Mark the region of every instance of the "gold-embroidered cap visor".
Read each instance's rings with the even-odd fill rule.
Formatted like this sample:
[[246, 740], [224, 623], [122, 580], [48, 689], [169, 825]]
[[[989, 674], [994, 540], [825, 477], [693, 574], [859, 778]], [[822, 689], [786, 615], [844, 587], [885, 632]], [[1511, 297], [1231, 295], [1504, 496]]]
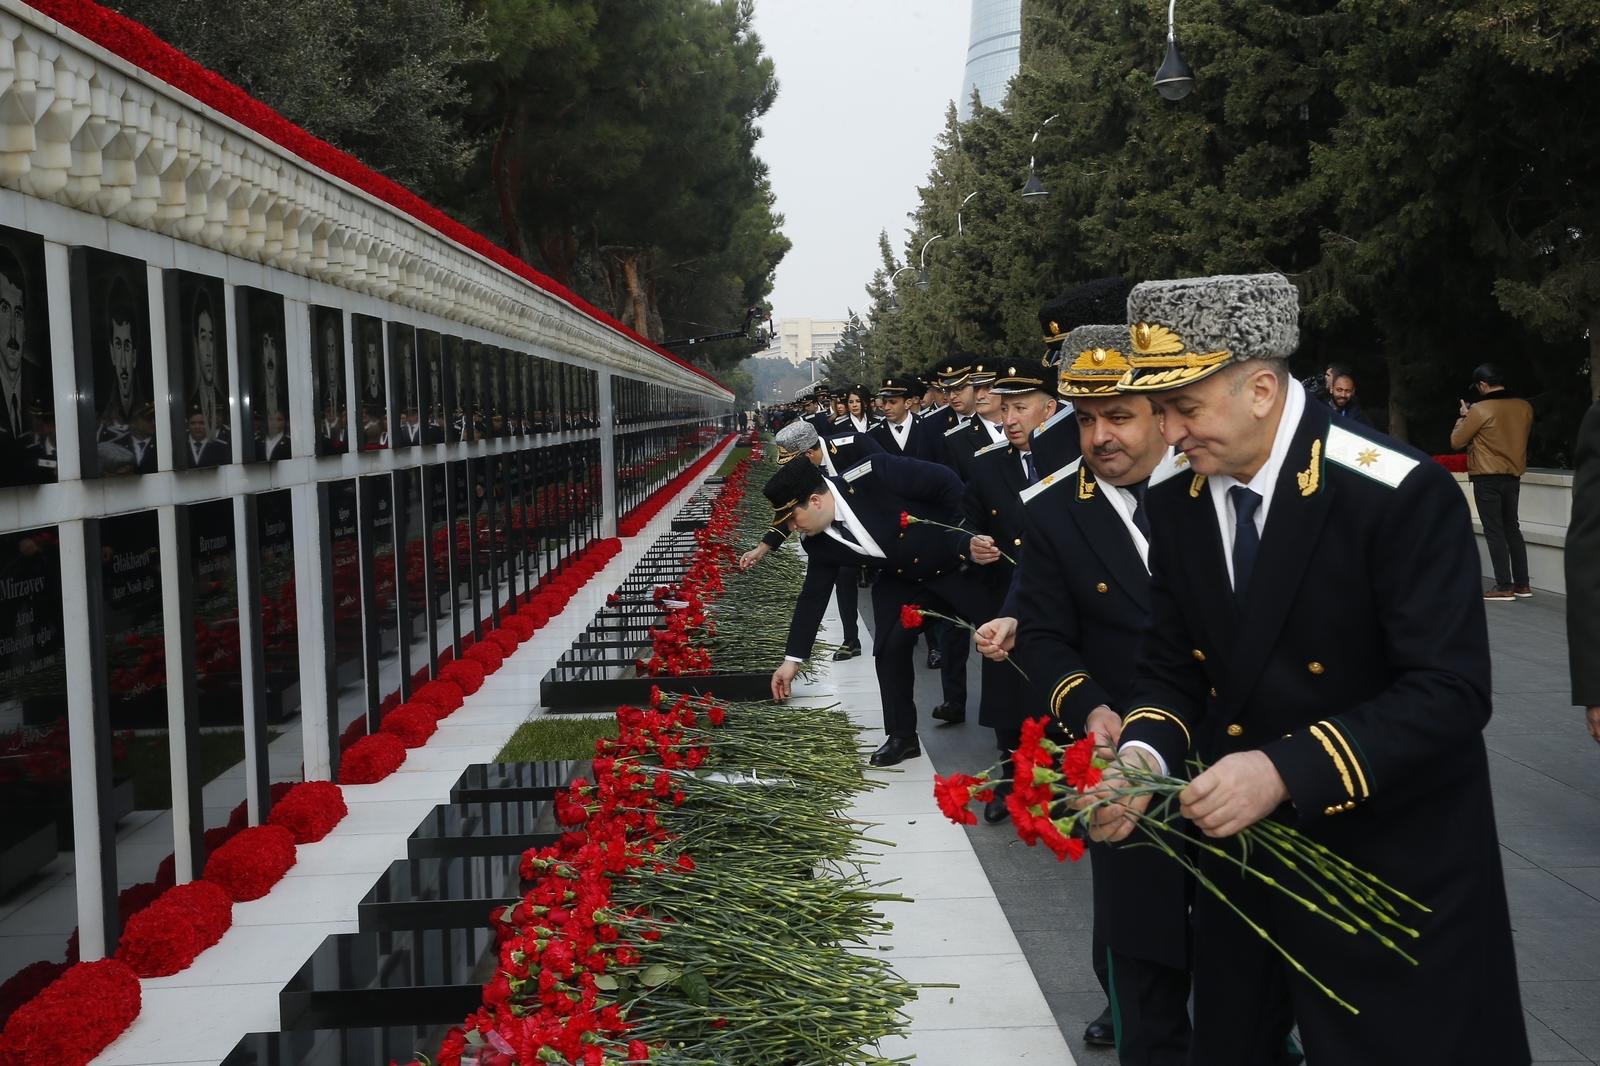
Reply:
[[801, 452], [789, 450], [780, 446], [775, 449], [779, 466], [786, 464], [801, 455]]
[[787, 523], [797, 506], [798, 498], [774, 507], [773, 512], [773, 519], [771, 524], [773, 528], [781, 528]]
[[1121, 351], [1105, 348], [1094, 348], [1079, 352], [1070, 363], [1063, 361], [1059, 377], [1059, 395], [1064, 398], [1105, 396], [1117, 394], [1119, 383], [1130, 370], [1129, 360]]
[[1232, 352], [1225, 350], [1202, 353], [1192, 352], [1177, 334], [1165, 326], [1140, 322], [1130, 328], [1132, 348], [1129, 358], [1131, 367], [1118, 383], [1117, 390], [1123, 392], [1159, 392], [1183, 387], [1207, 378], [1229, 365], [1233, 360]]
[[1053, 320], [1048, 323], [1048, 327], [1042, 339], [1046, 345], [1053, 345], [1063, 341], [1070, 331], [1070, 327], [1064, 327], [1057, 321]]

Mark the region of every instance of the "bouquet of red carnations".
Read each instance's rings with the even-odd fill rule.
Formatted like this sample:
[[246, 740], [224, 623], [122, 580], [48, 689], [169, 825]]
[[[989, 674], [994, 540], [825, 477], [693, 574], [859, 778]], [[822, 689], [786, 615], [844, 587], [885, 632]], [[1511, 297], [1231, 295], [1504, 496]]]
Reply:
[[[1061, 860], [1077, 860], [1085, 853], [1084, 839], [1097, 811], [1136, 796], [1150, 796], [1151, 804], [1136, 822], [1137, 846], [1152, 846], [1188, 871], [1198, 885], [1231, 909], [1293, 967], [1338, 1004], [1356, 1014], [1358, 1010], [1311, 973], [1205, 875], [1191, 855], [1201, 852], [1238, 867], [1244, 875], [1271, 887], [1350, 935], [1368, 935], [1416, 966], [1416, 961], [1395, 938], [1417, 938], [1418, 931], [1400, 921], [1403, 912], [1428, 908], [1290, 826], [1267, 817], [1237, 834], [1240, 846], [1234, 850], [1189, 830], [1179, 815], [1179, 795], [1188, 784], [1186, 780], [1150, 771], [1138, 763], [1118, 760], [1089, 737], [1064, 746], [1046, 736], [1047, 718], [1025, 721], [1021, 742], [1012, 757], [1012, 776], [1007, 780], [998, 767], [978, 775], [935, 776], [934, 794], [942, 813], [960, 825], [977, 823], [968, 803], [993, 800], [997, 786], [1010, 784], [1004, 800], [1018, 836], [1029, 846], [1042, 842]], [[1103, 773], [1114, 764], [1119, 776], [1106, 782]], [[1263, 860], [1275, 860], [1271, 873]]]

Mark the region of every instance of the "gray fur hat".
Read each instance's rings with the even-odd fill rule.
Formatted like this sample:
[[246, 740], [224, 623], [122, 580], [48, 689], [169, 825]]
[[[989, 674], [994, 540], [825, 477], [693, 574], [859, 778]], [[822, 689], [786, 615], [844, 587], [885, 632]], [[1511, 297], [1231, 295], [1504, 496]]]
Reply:
[[1126, 324], [1111, 325], [1082, 325], [1071, 330], [1063, 340], [1060, 368], [1060, 395], [1066, 398], [1111, 395], [1118, 393], [1118, 382], [1132, 369], [1127, 354], [1130, 347], [1130, 334]]
[[778, 450], [778, 459], [780, 464], [785, 463], [817, 445], [820, 439], [819, 433], [813, 424], [802, 419], [796, 419], [779, 430], [774, 439]]
[[1122, 391], [1154, 392], [1179, 388], [1206, 378], [1232, 364], [1252, 359], [1286, 359], [1298, 346], [1298, 292], [1283, 274], [1268, 273], [1156, 281], [1136, 285], [1127, 301], [1132, 368], [1119, 385]]

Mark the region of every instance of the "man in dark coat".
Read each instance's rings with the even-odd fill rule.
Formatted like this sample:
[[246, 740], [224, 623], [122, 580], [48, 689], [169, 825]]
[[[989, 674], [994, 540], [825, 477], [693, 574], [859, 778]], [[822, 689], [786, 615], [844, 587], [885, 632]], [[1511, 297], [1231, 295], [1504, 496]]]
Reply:
[[[1309, 1062], [1412, 1066], [1420, 1062], [1523, 1066], [1529, 1061], [1482, 730], [1490, 714], [1490, 658], [1473, 532], [1456, 482], [1426, 456], [1365, 427], [1339, 425], [1289, 377], [1286, 362], [1298, 340], [1297, 291], [1279, 274], [1147, 282], [1128, 297], [1133, 368], [1118, 387], [1157, 402], [1166, 439], [1187, 457], [1193, 472], [1149, 492], [1151, 617], [1122, 725], [1120, 756], [1160, 772], [1182, 773], [1190, 758], [1204, 766], [1180, 796], [1182, 816], [1234, 857], [1233, 836], [1266, 817], [1296, 824], [1308, 837], [1430, 908], [1404, 915], [1421, 935], [1404, 943], [1416, 966], [1364, 934], [1351, 935], [1239, 869], [1234, 859], [1202, 853], [1199, 869], [1229, 900], [1197, 891], [1193, 913], [1194, 1032], [1190, 1062], [1253, 1066], [1277, 1060], [1289, 1022], [1297, 1024]], [[1097, 811], [1096, 833], [1111, 840], [1127, 837], [1150, 798], [1127, 798]], [[1230, 908], [1230, 903], [1361, 1012], [1353, 1016], [1295, 969]], [[1249, 858], [1266, 875], [1295, 876], [1266, 854]]]
[[907, 405], [911, 383], [905, 379], [892, 377], [885, 380], [877, 395], [882, 404], [884, 420], [873, 425], [867, 433], [885, 452], [931, 462], [941, 461], [943, 454], [942, 437], [912, 414]]
[[[850, 434], [822, 439], [807, 422], [798, 421], [784, 427], [775, 437], [779, 465], [802, 458], [824, 469], [829, 476], [837, 476], [842, 470], [851, 469], [870, 456], [884, 453], [870, 435]], [[846, 661], [861, 653], [859, 630], [859, 566], [841, 566], [835, 588], [836, 600], [843, 627], [843, 643], [833, 656], [834, 661]], [[789, 535], [789, 529], [775, 524], [762, 537], [756, 547], [743, 554], [739, 561], [740, 570], [747, 570], [756, 565], [771, 551], [781, 547]]]
[[1564, 560], [1567, 595], [1568, 650], [1574, 704], [1585, 708], [1589, 733], [1600, 744], [1600, 403], [1591, 406], [1582, 422], [1576, 442], [1571, 520], [1567, 532]]
[[[962, 570], [967, 538], [942, 526], [956, 526], [961, 518], [962, 485], [949, 470], [938, 464], [884, 454], [874, 456], [832, 478], [809, 461], [783, 464], [762, 489], [774, 508], [774, 524], [801, 533], [809, 566], [792, 614], [784, 662], [772, 673], [772, 698], [786, 699], [801, 663], [809, 656], [840, 567], [857, 566], [877, 571], [872, 593], [875, 620], [874, 655], [887, 739], [870, 758], [873, 766], [889, 766], [920, 755], [911, 661], [917, 627], [906, 628], [901, 609], [914, 604], [974, 623], [981, 621], [982, 596]], [[931, 521], [905, 524], [903, 514]]]
[[[1065, 350], [1078, 353], [1060, 365], [1060, 392], [1073, 403], [1086, 457], [1046, 473], [1037, 485], [1024, 491], [1026, 548], [1008, 606], [1016, 615], [981, 626], [978, 645], [988, 659], [1003, 658], [1008, 635], [1015, 632], [1015, 657], [1034, 682], [1022, 716], [1048, 715], [1070, 739], [1092, 735], [1105, 747], [1118, 740], [1149, 606], [1148, 525], [1142, 510], [1146, 488], [1183, 470], [1182, 460], [1168, 450], [1148, 400], [1118, 393], [1115, 384], [1129, 367], [1124, 352], [1111, 344], [1126, 345], [1127, 327], [1081, 326], [1070, 333]], [[1095, 969], [1115, 1006], [1085, 1031], [1086, 1044], [1116, 1043], [1123, 1066], [1185, 1066], [1190, 1033], [1187, 935], [1188, 879], [1182, 868], [1151, 848], [1094, 845], [1089, 852], [1093, 864]]]
[[966, 423], [946, 432], [944, 439], [946, 447], [945, 461], [965, 483], [970, 477], [972, 458], [981, 449], [1006, 440], [999, 410], [999, 398], [989, 393], [996, 376], [994, 365], [979, 361], [973, 364], [966, 378], [965, 387], [971, 391], [972, 416]]

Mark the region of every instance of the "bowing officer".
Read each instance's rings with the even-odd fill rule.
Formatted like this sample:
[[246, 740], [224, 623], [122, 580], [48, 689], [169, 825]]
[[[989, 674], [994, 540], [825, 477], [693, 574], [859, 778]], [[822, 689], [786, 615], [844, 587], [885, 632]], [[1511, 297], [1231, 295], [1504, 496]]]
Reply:
[[[775, 437], [776, 454], [780, 465], [802, 458], [824, 469], [829, 476], [837, 476], [841, 470], [853, 468], [871, 455], [882, 454], [882, 449], [867, 435], [849, 434], [823, 440], [807, 422], [799, 421], [784, 427]], [[859, 601], [858, 588], [859, 566], [840, 566], [835, 588], [836, 600], [843, 626], [843, 643], [833, 656], [833, 661], [845, 661], [861, 654], [858, 613]], [[763, 536], [757, 546], [739, 557], [740, 570], [748, 570], [759, 563], [771, 551], [781, 547], [790, 533], [786, 526], [774, 524]]]
[[[1024, 552], [1010, 605], [1016, 614], [983, 627], [988, 637], [1016, 632], [1015, 657], [1035, 682], [1024, 711], [1028, 717], [1046, 714], [1072, 739], [1094, 734], [1103, 746], [1118, 740], [1149, 607], [1149, 526], [1142, 506], [1146, 489], [1182, 472], [1187, 462], [1166, 447], [1152, 405], [1143, 397], [1118, 393], [1116, 384], [1128, 368], [1126, 326], [1080, 326], [1068, 334], [1060, 372], [1060, 394], [1075, 405], [1083, 458], [1051, 471], [1024, 492]], [[1151, 848], [1091, 845], [1094, 898], [1094, 967], [1113, 1004], [1084, 1033], [1087, 1044], [1117, 1044], [1121, 1066], [1185, 1066], [1190, 1036], [1187, 934], [1188, 877], [1175, 863]]]
[[[783, 663], [772, 673], [772, 698], [786, 700], [801, 663], [809, 657], [829, 596], [842, 566], [858, 566], [879, 572], [871, 592], [876, 623], [874, 655], [887, 739], [870, 757], [873, 766], [889, 766], [920, 755], [913, 690], [912, 654], [917, 632], [902, 625], [901, 607], [915, 604], [974, 623], [981, 618], [982, 598], [963, 572], [966, 538], [930, 522], [956, 526], [961, 518], [962, 485], [948, 469], [938, 464], [885, 454], [874, 456], [832, 478], [810, 462], [790, 462], [779, 467], [762, 489], [775, 510], [773, 524], [802, 534], [809, 566], [794, 608]], [[901, 514], [932, 520], [902, 526]]]
[[[1041, 476], [1031, 451], [1031, 431], [1056, 412], [1056, 371], [1039, 360], [1006, 364], [989, 389], [1001, 410], [1006, 440], [980, 448], [974, 457], [964, 499], [967, 528], [975, 531], [968, 544], [975, 577], [985, 596], [984, 620], [998, 615], [1013, 580], [1024, 545], [1022, 493]], [[981, 664], [980, 724], [994, 731], [997, 748], [1007, 760], [1018, 745], [1025, 711], [1022, 676], [1013, 664], [985, 659]], [[1003, 790], [985, 807], [985, 819], [993, 825], [1007, 816]]]
[[888, 453], [937, 463], [942, 458], [943, 446], [941, 436], [911, 413], [908, 403], [912, 383], [907, 379], [891, 377], [885, 380], [877, 393], [884, 413], [884, 420], [871, 427], [867, 435]]
[[[1192, 471], [1149, 492], [1151, 619], [1122, 717], [1121, 756], [1180, 774], [1191, 758], [1204, 766], [1180, 796], [1182, 815], [1227, 851], [1238, 854], [1230, 838], [1263, 818], [1279, 819], [1430, 908], [1403, 916], [1421, 935], [1403, 940], [1415, 966], [1364, 934], [1350, 935], [1242, 872], [1232, 860], [1201, 854], [1199, 868], [1237, 907], [1361, 1012], [1353, 1016], [1296, 971], [1228, 906], [1207, 892], [1196, 893], [1193, 915], [1194, 1027], [1191, 1062], [1252, 1066], [1275, 1060], [1290, 1021], [1298, 1025], [1308, 1062], [1392, 1066], [1438, 1063], [1519, 1066], [1529, 1061], [1482, 730], [1490, 714], [1490, 658], [1474, 539], [1465, 502], [1450, 475], [1423, 454], [1312, 402], [1285, 366], [1298, 338], [1296, 290], [1281, 274], [1146, 282], [1129, 294], [1132, 368], [1118, 387], [1156, 402], [1167, 441], [1188, 457]], [[1115, 840], [1130, 832], [1148, 796], [1098, 810], [1096, 832]], [[1268, 875], [1294, 876], [1259, 851], [1249, 861]]]

